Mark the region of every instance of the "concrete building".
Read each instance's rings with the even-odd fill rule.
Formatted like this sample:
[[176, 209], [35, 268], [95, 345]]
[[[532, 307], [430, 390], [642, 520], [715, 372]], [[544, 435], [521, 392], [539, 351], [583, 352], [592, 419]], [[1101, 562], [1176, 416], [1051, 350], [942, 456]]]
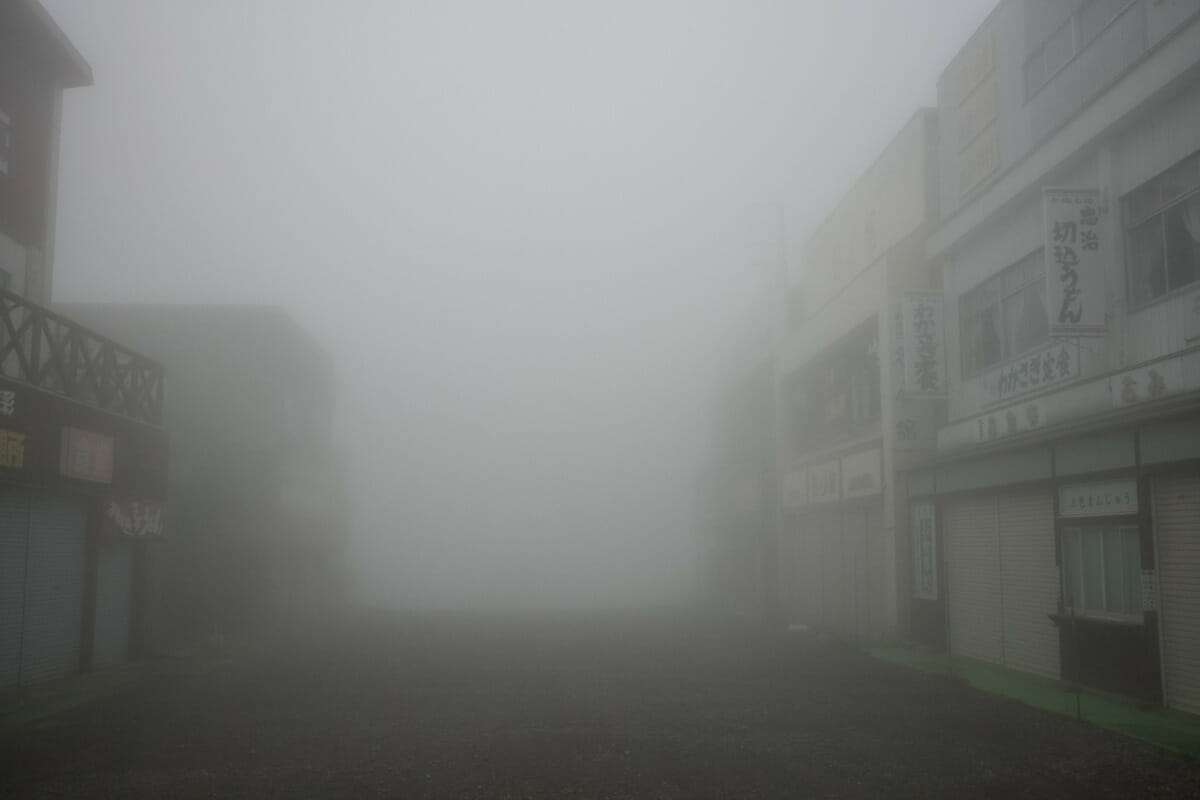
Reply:
[[776, 558], [775, 515], [776, 506], [774, 433], [776, 397], [773, 362], [763, 358], [719, 395], [714, 414], [712, 464], [702, 477], [700, 517], [703, 536], [701, 543], [703, 589], [710, 607], [717, 615], [761, 623], [774, 616], [776, 604], [775, 562]]
[[172, 465], [168, 508], [171, 530], [167, 540], [153, 550], [148, 588], [153, 644], [163, 648], [215, 631], [226, 634], [282, 611], [297, 613], [342, 599], [346, 587], [345, 554], [348, 533], [344, 454], [332, 436], [337, 381], [329, 354], [279, 306], [238, 305], [68, 304], [62, 308], [107, 334], [135, 344], [163, 363], [172, 375], [169, 421]]
[[149, 541], [161, 537], [168, 462], [164, 418], [165, 377], [162, 365], [45, 307], [52, 287], [57, 158], [62, 91], [91, 84], [91, 69], [35, 0], [14, 0], [0, 4], [0, 690], [118, 662], [137, 652], [143, 640], [145, 568]]
[[947, 68], [938, 84], [938, 225], [928, 238], [928, 255], [943, 276], [948, 390], [947, 422], [937, 431], [936, 460], [907, 474], [909, 515], [925, 524], [913, 537], [915, 549], [938, 553], [934, 590], [910, 600], [911, 617], [945, 622], [913, 633], [947, 642], [954, 653], [1056, 678], [1064, 677], [1200, 714], [1200, 0], [1003, 0]]
[[918, 358], [918, 349], [941, 346], [940, 337], [923, 335], [940, 327], [941, 306], [937, 280], [925, 257], [925, 237], [936, 216], [937, 185], [934, 178], [936, 114], [928, 109], [917, 112], [806, 243], [799, 278], [788, 289], [786, 324], [777, 326], [776, 380], [778, 399], [777, 445], [781, 511], [778, 568], [780, 602], [788, 622], [820, 627], [854, 639], [871, 640], [897, 635], [907, 623], [907, 571], [909, 560], [904, 532], [907, 501], [897, 474], [930, 450], [946, 387], [937, 351]]

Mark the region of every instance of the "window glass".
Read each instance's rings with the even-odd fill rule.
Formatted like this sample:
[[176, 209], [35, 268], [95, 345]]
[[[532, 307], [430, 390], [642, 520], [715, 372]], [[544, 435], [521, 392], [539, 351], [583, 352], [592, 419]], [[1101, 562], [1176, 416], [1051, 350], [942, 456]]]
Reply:
[[1123, 198], [1124, 214], [1128, 229], [1126, 237], [1126, 268], [1128, 272], [1130, 305], [1140, 306], [1166, 293], [1192, 284], [1200, 280], [1200, 157], [1192, 156], [1161, 175], [1129, 193]]
[[1090, 610], [1104, 610], [1103, 573], [1103, 550], [1102, 541], [1098, 529], [1088, 528], [1083, 530], [1082, 541], [1082, 561], [1084, 608]]
[[9, 175], [12, 142], [11, 119], [8, 114], [0, 109], [0, 174]]
[[1125, 613], [1129, 607], [1123, 560], [1123, 530], [1115, 528], [1105, 528], [1103, 532], [1103, 550], [1108, 557], [1104, 559], [1104, 572], [1105, 610], [1116, 613]]
[[1155, 217], [1130, 231], [1128, 250], [1132, 300], [1135, 305], [1140, 305], [1166, 292], [1166, 279], [1162, 229], [1162, 221], [1160, 217]]
[[1137, 614], [1141, 614], [1143, 610], [1141, 600], [1141, 572], [1139, 530], [1135, 527], [1126, 527], [1122, 529], [1123, 560], [1125, 569], [1125, 585], [1127, 589], [1127, 612]]
[[1022, 354], [1048, 340], [1048, 320], [1045, 309], [1045, 287], [1043, 251], [1039, 249], [986, 282], [964, 294], [960, 301], [960, 310], [963, 372], [967, 376], [972, 376], [989, 367]]
[[1064, 574], [1067, 585], [1067, 596], [1070, 607], [1080, 609], [1084, 607], [1082, 591], [1083, 586], [1082, 567], [1081, 531], [1077, 529], [1065, 529], [1063, 533], [1063, 542]]
[[1197, 280], [1200, 257], [1200, 195], [1193, 195], [1188, 201], [1175, 205], [1164, 213], [1167, 274], [1167, 291], [1187, 285]]

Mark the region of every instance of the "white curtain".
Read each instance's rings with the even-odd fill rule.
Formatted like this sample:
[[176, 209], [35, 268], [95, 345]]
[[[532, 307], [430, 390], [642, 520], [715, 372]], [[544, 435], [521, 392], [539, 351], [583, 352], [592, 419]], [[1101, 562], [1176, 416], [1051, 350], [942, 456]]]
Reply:
[[1182, 205], [1181, 216], [1187, 231], [1195, 242], [1200, 243], [1200, 194], [1195, 194]]

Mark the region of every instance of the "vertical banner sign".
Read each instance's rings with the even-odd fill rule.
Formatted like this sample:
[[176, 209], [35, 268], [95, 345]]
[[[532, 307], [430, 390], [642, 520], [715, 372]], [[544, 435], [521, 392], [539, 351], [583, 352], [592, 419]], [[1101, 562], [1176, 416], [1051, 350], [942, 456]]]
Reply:
[[905, 292], [903, 300], [903, 320], [904, 394], [909, 397], [934, 397], [943, 396], [946, 390], [945, 369], [945, 352], [943, 328], [943, 302], [941, 293], [919, 292]]
[[913, 579], [913, 597], [936, 600], [938, 595], [936, 555], [935, 508], [934, 502], [919, 502], [913, 504], [911, 508], [912, 515]]
[[1104, 215], [1101, 192], [1097, 189], [1045, 189], [1043, 195], [1047, 310], [1051, 335], [1088, 335], [1103, 334], [1105, 327], [1104, 284], [1105, 238], [1102, 233], [1102, 219]]

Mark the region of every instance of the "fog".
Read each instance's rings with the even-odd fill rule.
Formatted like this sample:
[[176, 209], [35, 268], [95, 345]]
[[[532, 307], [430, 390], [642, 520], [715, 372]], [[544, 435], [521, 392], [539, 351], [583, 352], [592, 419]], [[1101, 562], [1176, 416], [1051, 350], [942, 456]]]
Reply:
[[707, 456], [713, 393], [763, 334], [763, 220], [782, 210], [786, 269], [795, 270], [800, 243], [919, 105], [933, 104], [937, 75], [991, 8], [993, 0], [841, 3], [789, 2], [378, 2], [46, 0], [47, 8], [92, 66], [96, 84], [64, 97], [54, 292], [58, 301], [273, 303], [286, 307], [334, 355], [340, 382], [338, 435], [349, 453], [353, 569], [361, 595], [375, 602], [433, 605], [549, 604], [558, 606], [670, 601], [688, 596], [696, 574], [695, 475]]

